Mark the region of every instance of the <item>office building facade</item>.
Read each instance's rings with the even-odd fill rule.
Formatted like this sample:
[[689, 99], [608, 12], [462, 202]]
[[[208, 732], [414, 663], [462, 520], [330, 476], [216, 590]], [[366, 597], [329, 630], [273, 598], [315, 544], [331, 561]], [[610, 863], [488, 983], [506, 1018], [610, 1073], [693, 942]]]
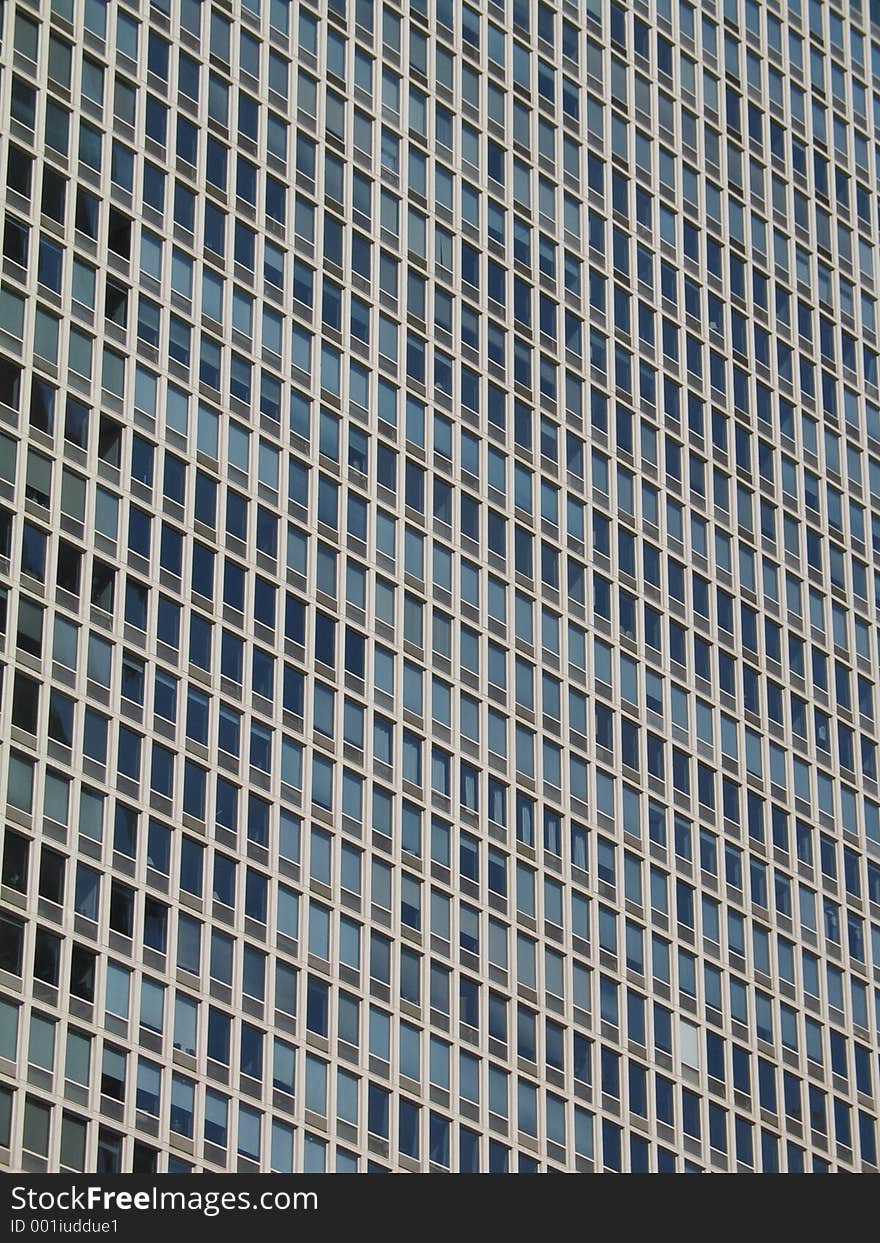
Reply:
[[860, 1171], [877, 1167], [880, 878], [877, 765], [880, 574], [880, 393], [877, 376], [880, 17], [876, 1], [510, 0], [9, 0], [0, 7], [0, 167], [4, 179], [0, 292], [0, 798], [3, 808], [0, 956], [0, 1165], [28, 1171]]

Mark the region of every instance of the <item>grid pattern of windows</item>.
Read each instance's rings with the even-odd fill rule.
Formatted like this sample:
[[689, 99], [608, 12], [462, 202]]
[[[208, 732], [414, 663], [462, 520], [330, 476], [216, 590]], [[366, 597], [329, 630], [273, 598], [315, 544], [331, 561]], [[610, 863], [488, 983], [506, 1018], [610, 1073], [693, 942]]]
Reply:
[[576, 0], [118, 0], [10, 0], [0, 8], [0, 232], [0, 805], [3, 809], [0, 939], [0, 1161], [28, 1170], [842, 1170], [876, 1167], [880, 1005], [880, 697], [880, 403], [877, 322], [880, 143], [880, 7], [877, 0]]

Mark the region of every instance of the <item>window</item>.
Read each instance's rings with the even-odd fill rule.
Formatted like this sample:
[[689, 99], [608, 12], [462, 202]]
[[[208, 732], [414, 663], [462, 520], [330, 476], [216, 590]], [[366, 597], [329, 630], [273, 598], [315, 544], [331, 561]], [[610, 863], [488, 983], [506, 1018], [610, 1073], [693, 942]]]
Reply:
[[51, 1114], [51, 1106], [31, 1096], [26, 1096], [24, 1106], [24, 1116], [22, 1138], [23, 1147], [27, 1151], [41, 1157], [48, 1157], [49, 1133]]

